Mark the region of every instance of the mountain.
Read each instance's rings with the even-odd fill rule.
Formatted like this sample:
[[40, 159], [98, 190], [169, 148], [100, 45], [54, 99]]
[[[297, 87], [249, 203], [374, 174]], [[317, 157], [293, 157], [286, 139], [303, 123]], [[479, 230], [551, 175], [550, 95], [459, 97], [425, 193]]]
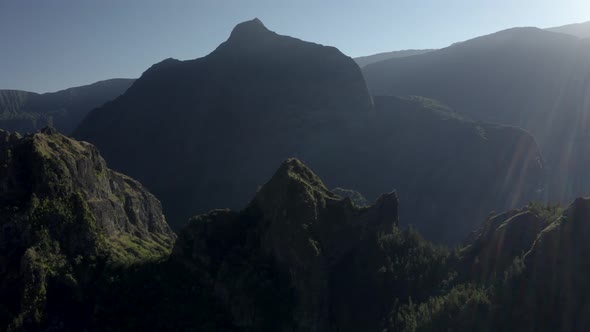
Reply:
[[75, 137], [95, 143], [112, 166], [139, 179], [162, 199], [169, 218], [177, 225], [198, 211], [204, 212], [215, 207], [242, 207], [263, 180], [272, 174], [273, 166], [291, 155], [314, 160], [315, 167], [338, 174], [349, 174], [354, 168], [345, 164], [342, 170], [335, 170], [330, 166], [349, 156], [345, 144], [352, 141], [357, 127], [361, 126], [371, 108], [372, 103], [360, 70], [353, 61], [334, 48], [306, 42], [269, 31], [258, 19], [238, 24], [227, 41], [206, 57], [187, 61], [168, 59], [149, 68], [124, 95], [90, 113], [75, 132]]
[[472, 262], [468, 269], [471, 278], [479, 281], [488, 282], [499, 276], [503, 276], [513, 265], [515, 258], [521, 257], [530, 250], [540, 233], [553, 222], [557, 220], [563, 211], [558, 205], [543, 206], [537, 203], [530, 203], [523, 208], [511, 210], [500, 214], [490, 216], [482, 226], [472, 234], [471, 238], [461, 252], [465, 261]]
[[[383, 194], [373, 206], [362, 207], [329, 191], [318, 177], [300, 161], [291, 158], [285, 161], [242, 211], [218, 210], [192, 218], [179, 234], [171, 254], [167, 253], [174, 238], [161, 216], [156, 200], [137, 183], [104, 167], [104, 162], [90, 144], [71, 140], [48, 129], [24, 138], [3, 132], [3, 141], [13, 152], [1, 179], [5, 195], [11, 194], [11, 203], [3, 206], [2, 242], [0, 247], [2, 330], [14, 331], [81, 330], [95, 331], [118, 330], [281, 331], [381, 331], [389, 312], [412, 297], [416, 302], [425, 299], [452, 275], [447, 269], [448, 251], [428, 244], [415, 233], [398, 229], [398, 201], [395, 193]], [[13, 174], [15, 169], [36, 174], [30, 182], [34, 193], [16, 190], [24, 174]], [[133, 215], [151, 207], [153, 214]], [[45, 164], [31, 161], [42, 159]]]
[[317, 175], [298, 159], [286, 159], [242, 211], [216, 210], [192, 218], [176, 236], [167, 227], [156, 199], [135, 181], [108, 169], [92, 145], [67, 138], [49, 128], [27, 137], [1, 132], [1, 168], [0, 268], [0, 329], [11, 331], [85, 330], [92, 331], [146, 330], [251, 331], [467, 331], [532, 330], [538, 331], [583, 330], [589, 325], [588, 270], [585, 259], [590, 252], [586, 239], [590, 236], [590, 199], [578, 199], [566, 209], [532, 203], [522, 208], [489, 217], [460, 250], [448, 250], [425, 241], [411, 228], [401, 228], [399, 210], [403, 205], [395, 192], [382, 195], [370, 206], [357, 206], [351, 199], [331, 192]]
[[[306, 42], [269, 31], [259, 20], [253, 20], [237, 25], [228, 40], [206, 57], [190, 61], [165, 60], [146, 71], [125, 94], [90, 113], [75, 132], [75, 137], [94, 143], [112, 167], [138, 179], [161, 199], [169, 221], [178, 229], [193, 213], [203, 213], [215, 208], [243, 208], [257, 188], [273, 173], [273, 167], [288, 157], [297, 157], [315, 169], [330, 186], [351, 189], [374, 201], [382, 192], [397, 188], [402, 200], [424, 214], [411, 221], [428, 235], [445, 242], [459, 240], [492, 210], [501, 210], [517, 206], [535, 195], [542, 177], [542, 166], [534, 140], [518, 129], [447, 119], [439, 108], [431, 111], [423, 109], [431, 107], [417, 99], [386, 104], [370, 97], [360, 70], [354, 61], [333, 48]], [[433, 197], [428, 208], [420, 207], [425, 191]], [[465, 203], [473, 195], [482, 198], [481, 203]], [[409, 112], [419, 109], [415, 118]]]
[[574, 36], [582, 39], [586, 38], [590, 38], [590, 22], [583, 23], [573, 24], [545, 29], [552, 32], [561, 33]]
[[490, 212], [519, 207], [527, 202], [541, 198], [545, 173], [543, 161], [534, 139], [527, 133], [517, 128], [481, 122], [474, 122], [433, 100], [417, 97], [404, 98], [388, 97], [375, 97], [374, 125], [371, 130], [374, 141], [370, 143], [372, 159], [366, 158], [367, 162], [380, 166], [372, 168], [371, 177], [377, 181], [359, 180], [355, 189], [372, 197], [375, 191], [387, 191], [386, 186], [395, 186], [404, 207], [399, 213], [405, 224], [413, 224], [426, 238], [449, 244], [461, 242]]
[[[533, 316], [541, 317], [535, 322], [529, 317], [522, 317], [526, 326], [538, 326], [542, 329], [549, 330], [583, 330], [590, 326], [590, 297], [586, 291], [588, 287], [588, 275], [590, 271], [584, 258], [590, 254], [590, 246], [587, 240], [590, 233], [590, 198], [578, 198], [548, 227], [541, 232], [530, 249], [523, 258], [525, 270], [517, 281], [528, 285], [521, 292], [513, 295], [522, 295], [523, 306]], [[560, 309], [560, 317], [550, 317], [545, 314], [554, 311], [556, 307]], [[542, 299], [532, 290], [544, 290]]]
[[428, 53], [429, 52], [433, 51], [433, 49], [425, 49], [423, 50], [403, 50], [399, 51], [385, 52], [367, 56], [358, 57], [354, 59], [355, 61], [361, 68], [367, 65], [378, 62], [394, 58], [399, 58]]
[[[105, 303], [117, 303], [95, 321], [113, 330], [129, 328], [168, 330], [194, 329], [216, 331], [415, 331], [582, 330], [588, 325], [587, 310], [590, 300], [585, 293], [589, 272], [582, 261], [589, 250], [580, 241], [589, 236], [588, 222], [590, 199], [577, 199], [564, 213], [559, 207], [533, 204], [490, 217], [460, 251], [451, 251], [424, 241], [415, 231], [399, 227], [399, 207], [403, 208], [395, 193], [383, 194], [372, 206], [358, 207], [348, 198], [339, 196], [328, 190], [320, 178], [297, 159], [285, 160], [269, 181], [263, 185], [245, 209], [240, 211], [216, 210], [193, 218], [181, 231], [169, 260], [158, 267], [142, 271], [139, 278], [116, 283]], [[548, 315], [558, 310], [566, 315]]]
[[[171, 276], [159, 278], [159, 283], [178, 301], [157, 306], [154, 316], [138, 320], [141, 327], [174, 330], [186, 328], [238, 331], [413, 331], [584, 330], [590, 323], [587, 318], [590, 299], [585, 291], [590, 273], [583, 261], [590, 251], [584, 241], [589, 235], [590, 199], [578, 199], [564, 211], [559, 206], [531, 203], [521, 208], [490, 216], [459, 251], [452, 251], [427, 243], [413, 230], [400, 227], [399, 209], [405, 208], [395, 193], [383, 194], [372, 206], [358, 207], [348, 198], [339, 196], [328, 190], [319, 177], [297, 159], [287, 159], [269, 181], [263, 185], [247, 207], [241, 211], [217, 210], [193, 218], [181, 231], [166, 268], [174, 267], [174, 275], [182, 275], [187, 280], [179, 282]], [[135, 312], [140, 313], [160, 297], [155, 296], [135, 302], [140, 306]], [[188, 294], [208, 300], [197, 305], [186, 300]], [[202, 310], [209, 312], [213, 306], [215, 314], [199, 315]], [[123, 308], [112, 308], [113, 312], [123, 312]]]
[[480, 231], [478, 238], [464, 249], [463, 260], [469, 262], [471, 274], [477, 280], [481, 277], [487, 278], [487, 284], [494, 285], [494, 289], [490, 294], [490, 300], [498, 305], [489, 314], [488, 319], [481, 319], [489, 325], [477, 329], [486, 331], [501, 330], [569, 331], [585, 330], [590, 324], [590, 298], [587, 294], [589, 269], [584, 259], [590, 252], [587, 239], [590, 234], [590, 198], [578, 198], [564, 210], [557, 206], [542, 206], [538, 204], [532, 204], [519, 211], [511, 211], [494, 217], [487, 221]]
[[[401, 303], [406, 303], [409, 295], [418, 302], [442, 284], [442, 280], [448, 277], [445, 264], [450, 253], [426, 243], [414, 233], [398, 229], [398, 201], [395, 193], [384, 194], [370, 207], [358, 207], [348, 198], [341, 197], [329, 191], [318, 177], [302, 163], [295, 159], [285, 160], [269, 181], [261, 187], [247, 207], [241, 211], [217, 210], [192, 218], [180, 233], [169, 262], [184, 275], [191, 276], [186, 284], [175, 283], [171, 294], [199, 294], [209, 300], [202, 309], [187, 301], [190, 310], [166, 309], [175, 315], [170, 319], [162, 319], [160, 311], [139, 325], [164, 330], [184, 329], [188, 327], [199, 330], [264, 331], [381, 331], [388, 313]], [[215, 306], [218, 313], [206, 317], [206, 322], [196, 320], [194, 314]], [[173, 282], [163, 278], [160, 283]], [[142, 308], [152, 305], [144, 302]]]
[[[382, 309], [393, 306], [393, 297], [384, 295], [380, 291], [393, 285], [386, 282], [384, 277], [393, 271], [378, 272], [386, 254], [378, 244], [379, 238], [392, 233], [397, 222], [397, 197], [393, 194], [384, 195], [370, 208], [356, 208], [350, 199], [343, 199], [327, 190], [319, 178], [297, 160], [291, 159], [283, 163], [275, 175], [259, 191], [248, 207], [243, 212], [217, 211], [193, 219], [180, 235], [172, 257], [199, 271], [205, 282], [216, 286], [224, 296], [222, 300], [230, 307], [237, 325], [260, 330], [273, 330], [318, 331], [337, 330], [348, 331], [377, 330], [380, 317], [388, 313]], [[265, 274], [274, 279], [258, 281], [238, 267], [243, 263], [251, 264], [252, 268], [266, 270]], [[357, 301], [343, 301], [342, 294], [356, 290], [352, 295]], [[269, 307], [274, 303], [283, 303], [282, 307]], [[229, 270], [219, 269], [218, 266], [227, 266]]]
[[99, 280], [110, 278], [108, 268], [157, 259], [168, 254], [176, 237], [165, 221], [159, 201], [135, 180], [110, 170], [94, 146], [67, 138], [50, 127], [26, 137], [0, 130], [0, 299], [0, 329], [4, 331], [54, 330], [58, 329], [83, 330], [79, 325], [94, 311], [92, 300], [96, 295], [94, 287]]
[[372, 95], [419, 95], [439, 100], [460, 113], [472, 119], [521, 127], [534, 135], [544, 156], [549, 176], [547, 194], [547, 199], [565, 202], [590, 191], [590, 182], [585, 172], [590, 165], [587, 135], [590, 128], [588, 113], [588, 92], [590, 88], [590, 41], [533, 28], [515, 28], [464, 42], [447, 48], [416, 56], [384, 61], [364, 67], [363, 72]]
[[76, 87], [52, 93], [39, 94], [31, 92], [15, 90], [0, 90], [0, 128], [10, 131], [25, 132], [35, 132], [47, 125], [52, 125], [61, 132], [69, 134], [76, 128], [89, 111], [117, 97], [123, 93], [130, 87], [134, 80], [130, 79], [112, 79], [85, 86]]

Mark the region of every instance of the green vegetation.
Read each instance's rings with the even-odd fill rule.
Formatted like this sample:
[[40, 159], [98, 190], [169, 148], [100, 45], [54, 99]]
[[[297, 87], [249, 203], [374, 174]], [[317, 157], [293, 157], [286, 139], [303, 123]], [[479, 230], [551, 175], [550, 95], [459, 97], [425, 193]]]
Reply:
[[333, 193], [339, 196], [343, 197], [347, 197], [351, 199], [353, 203], [357, 205], [358, 206], [366, 206], [370, 205], [370, 202], [360, 193], [356, 191], [349, 189], [340, 188], [336, 188], [331, 190]]
[[488, 325], [492, 306], [489, 296], [485, 290], [477, 286], [471, 285], [459, 285], [447, 293], [441, 296], [436, 296], [423, 303], [417, 305], [411, 302], [403, 306], [391, 315], [389, 331], [411, 332], [418, 331], [440, 331], [441, 329], [449, 331], [473, 331], [480, 330]]
[[[590, 200], [579, 199], [564, 211], [559, 206], [531, 203], [522, 209], [490, 216], [464, 247], [453, 250], [426, 241], [411, 227], [400, 227], [397, 193], [383, 194], [373, 205], [355, 204], [349, 196], [361, 196], [348, 190], [329, 191], [319, 177], [297, 159], [287, 159], [243, 211], [217, 210], [192, 218], [176, 239], [164, 221], [159, 202], [132, 179], [109, 170], [95, 148], [86, 143], [76, 142], [49, 129], [25, 138], [15, 138], [1, 150], [5, 165], [0, 180], [22, 185], [11, 191], [2, 192], [0, 215], [0, 270], [0, 328], [9, 331], [72, 330], [105, 331], [134, 330], [263, 331], [424, 331], [521, 330], [533, 325], [536, 330], [577, 330], [589, 323], [583, 309], [590, 301], [584, 292], [574, 291], [587, 287], [585, 253], [590, 253], [589, 236]], [[559, 318], [548, 314], [556, 308], [565, 308]], [[19, 177], [31, 179], [23, 185]], [[11, 170], [19, 168], [18, 178]]]
[[563, 214], [564, 210], [560, 204], [554, 203], [545, 204], [540, 202], [530, 202], [525, 208], [549, 223], [551, 223], [555, 221]]
[[147, 240], [127, 234], [122, 234], [118, 236], [110, 238], [108, 244], [110, 248], [113, 263], [118, 264], [129, 265], [133, 263], [142, 263], [159, 260], [169, 255], [171, 249], [165, 241]]
[[0, 184], [8, 184], [0, 194], [0, 299], [0, 331], [27, 331], [63, 329], [76, 331], [84, 329], [90, 324], [97, 304], [97, 296], [104, 290], [96, 287], [104, 280], [112, 280], [121, 268], [163, 259], [169, 254], [175, 237], [164, 221], [159, 202], [133, 180], [108, 170], [103, 160], [93, 146], [67, 138], [49, 127], [40, 132], [25, 138], [0, 132], [0, 157], [3, 165], [0, 174]]

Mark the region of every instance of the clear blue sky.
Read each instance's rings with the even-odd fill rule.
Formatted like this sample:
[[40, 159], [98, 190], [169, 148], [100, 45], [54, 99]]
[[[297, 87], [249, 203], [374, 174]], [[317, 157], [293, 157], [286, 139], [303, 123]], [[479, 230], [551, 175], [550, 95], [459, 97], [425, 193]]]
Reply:
[[152, 64], [166, 58], [191, 59], [206, 55], [227, 38], [234, 24], [257, 17], [272, 31], [310, 41], [335, 46], [352, 57], [387, 51], [414, 48], [440, 48], [455, 42], [516, 26], [549, 27], [590, 20], [590, 0], [369, 0], [359, 1], [335, 0], [109, 0], [0, 0], [0, 87], [41, 92], [53, 91], [115, 77], [137, 77]]

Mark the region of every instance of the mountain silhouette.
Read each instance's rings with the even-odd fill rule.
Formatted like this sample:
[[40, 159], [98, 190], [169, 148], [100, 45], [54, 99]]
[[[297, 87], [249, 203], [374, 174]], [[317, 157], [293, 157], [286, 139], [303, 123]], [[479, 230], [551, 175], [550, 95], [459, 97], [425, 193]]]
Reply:
[[590, 129], [588, 95], [590, 85], [590, 42], [566, 35], [550, 32], [535, 28], [514, 28], [474, 39], [443, 49], [411, 57], [387, 60], [364, 67], [363, 71], [372, 95], [421, 95], [439, 100], [457, 111], [475, 120], [518, 126], [530, 132], [538, 143], [545, 159], [549, 178], [546, 199], [566, 202], [576, 197], [590, 192], [590, 182], [585, 172], [590, 165], [590, 146], [586, 138]]
[[[217, 208], [241, 208], [280, 161], [290, 157], [297, 157], [313, 167], [330, 186], [356, 190], [371, 200], [383, 193], [397, 187], [402, 200], [408, 199], [408, 206], [416, 207], [422, 214], [413, 222], [428, 235], [442, 241], [457, 241], [472, 229], [473, 223], [484, 218], [490, 211], [508, 208], [536, 195], [542, 175], [542, 166], [534, 140], [518, 129], [480, 125], [467, 121], [449, 120], [418, 99], [374, 105], [359, 68], [354, 61], [335, 49], [270, 32], [258, 19], [237, 25], [226, 42], [204, 58], [185, 61], [169, 59], [151, 67], [120, 97], [91, 112], [75, 132], [75, 137], [95, 143], [112, 167], [139, 179], [160, 198], [171, 224], [179, 228], [191, 215]], [[427, 187], [432, 198], [430, 209], [417, 208]], [[482, 196], [481, 205], [463, 203], [472, 195]], [[433, 174], [448, 174], [443, 181]], [[443, 145], [442, 136], [453, 142]], [[457, 158], [440, 159], [450, 154]], [[412, 117], [411, 112], [416, 109], [417, 118]], [[455, 127], [463, 128], [453, 134]]]
[[556, 27], [545, 29], [552, 32], [561, 33], [574, 36], [582, 39], [586, 38], [590, 38], [590, 22], [586, 22], [584, 23], [580, 23], [567, 25]]
[[31, 92], [16, 90], [0, 90], [0, 128], [8, 131], [25, 132], [33, 133], [49, 124], [63, 133], [70, 134], [91, 110], [121, 95], [133, 83], [133, 79], [112, 79], [94, 83], [94, 84], [66, 89], [58, 92], [39, 94]]
[[399, 51], [385, 52], [367, 56], [358, 57], [354, 59], [361, 68], [367, 65], [378, 62], [394, 58], [399, 58], [428, 53], [434, 50], [430, 49], [425, 49], [423, 50], [403, 50]]

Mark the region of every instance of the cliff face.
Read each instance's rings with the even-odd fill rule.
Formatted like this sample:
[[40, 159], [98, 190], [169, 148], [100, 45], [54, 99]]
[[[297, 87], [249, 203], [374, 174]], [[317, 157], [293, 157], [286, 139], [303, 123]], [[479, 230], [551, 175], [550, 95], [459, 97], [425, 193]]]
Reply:
[[468, 262], [469, 276], [480, 282], [490, 282], [497, 278], [504, 278], [505, 274], [513, 264], [515, 259], [522, 258], [530, 249], [540, 232], [552, 222], [534, 211], [525, 208], [521, 210], [512, 210], [502, 214], [490, 217], [476, 233], [472, 241], [463, 251], [464, 259]]
[[545, 172], [542, 158], [533, 137], [519, 128], [472, 121], [434, 100], [418, 97], [401, 98], [393, 97], [374, 97], [375, 109], [372, 128], [368, 137], [374, 138], [367, 146], [368, 153], [363, 154], [367, 165], [362, 167], [373, 170], [364, 177], [369, 180], [359, 181], [355, 189], [370, 197], [376, 193], [388, 190], [386, 186], [395, 186], [403, 206], [399, 216], [403, 224], [412, 224], [429, 240], [447, 244], [457, 244], [493, 211], [501, 211], [519, 207], [540, 196]]
[[166, 223], [158, 200], [133, 179], [110, 170], [94, 146], [67, 138], [51, 128], [45, 128], [41, 132], [25, 137], [0, 130], [0, 272], [0, 295], [3, 299], [1, 307], [0, 326], [7, 326], [11, 329], [32, 329], [44, 326], [58, 326], [66, 322], [71, 329], [78, 322], [82, 322], [88, 308], [83, 300], [92, 291], [91, 286], [99, 277], [105, 266], [123, 265], [164, 256], [172, 246], [175, 236]]
[[[320, 179], [298, 160], [291, 159], [284, 162], [271, 180], [262, 187], [248, 207], [239, 213], [226, 210], [215, 211], [192, 219], [179, 236], [171, 259], [198, 271], [204, 282], [214, 288], [219, 300], [229, 307], [236, 324], [242, 328], [258, 330], [305, 331], [334, 331], [377, 330], [394, 300], [387, 292], [391, 285], [387, 283], [386, 251], [380, 244], [384, 237], [393, 233], [397, 223], [397, 198], [395, 193], [384, 195], [371, 207], [357, 207], [347, 198], [342, 198], [328, 191]], [[355, 300], [340, 298], [345, 295], [352, 296]]]
[[[533, 316], [542, 317], [535, 324], [547, 330], [586, 330], [590, 324], [590, 296], [588, 290], [588, 278], [590, 271], [588, 260], [590, 253], [590, 198], [578, 198], [568, 207], [560, 218], [541, 232], [530, 250], [523, 259], [525, 268], [521, 281], [529, 287], [520, 294], [525, 307]], [[550, 315], [557, 310], [560, 315]]]
[[590, 235], [590, 198], [578, 198], [564, 211], [556, 206], [543, 207], [537, 204], [531, 204], [523, 209], [511, 211], [489, 218], [461, 253], [465, 280], [490, 285], [490, 299], [497, 306], [491, 312], [488, 323], [483, 323], [482, 330], [506, 330], [571, 331], [586, 330], [590, 324], [590, 296], [588, 296], [588, 277], [590, 273], [587, 262], [590, 252], [590, 246], [587, 239]]

